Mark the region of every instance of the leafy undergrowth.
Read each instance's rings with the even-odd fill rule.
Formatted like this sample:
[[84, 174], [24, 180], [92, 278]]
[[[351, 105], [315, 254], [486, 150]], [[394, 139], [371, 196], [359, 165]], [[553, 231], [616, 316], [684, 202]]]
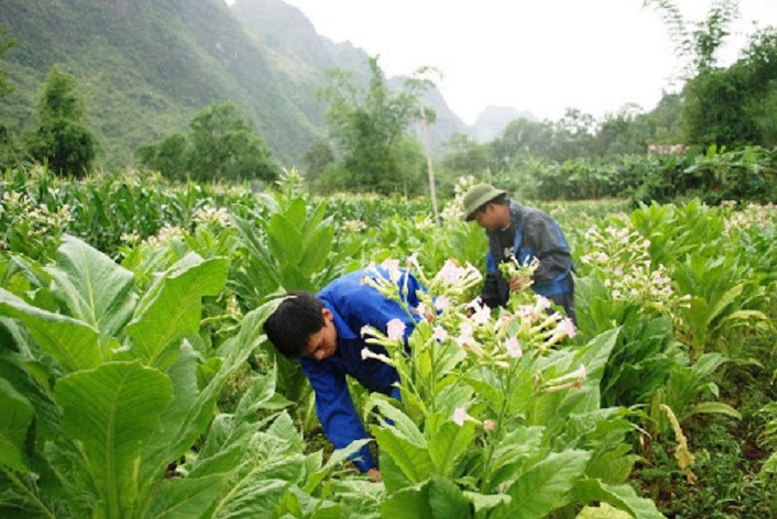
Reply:
[[759, 441], [759, 435], [763, 434], [766, 418], [760, 411], [764, 405], [777, 400], [777, 386], [770, 381], [774, 366], [767, 368], [751, 366], [729, 369], [720, 382], [721, 399], [742, 412], [741, 421], [721, 414], [698, 415], [684, 427], [696, 460], [692, 470], [695, 477], [689, 478], [679, 470], [669, 446], [652, 446], [653, 463], [635, 473], [634, 484], [642, 489], [641, 494], [652, 497], [661, 512], [672, 518], [702, 518], [709, 519], [732, 518], [777, 517], [777, 490], [759, 478], [758, 473], [771, 450]]

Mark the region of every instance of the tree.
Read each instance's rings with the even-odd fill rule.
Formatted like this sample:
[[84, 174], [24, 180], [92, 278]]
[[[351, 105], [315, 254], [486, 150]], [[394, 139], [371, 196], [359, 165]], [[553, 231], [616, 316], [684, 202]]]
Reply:
[[323, 171], [331, 164], [335, 162], [335, 157], [331, 146], [328, 141], [319, 138], [314, 141], [303, 157], [306, 167], [306, 176], [309, 180], [313, 181], [320, 176]]
[[[341, 70], [330, 72], [329, 83], [320, 93], [327, 103], [326, 120], [331, 136], [336, 143], [343, 160], [343, 172], [346, 184], [357, 190], [373, 190], [385, 193], [409, 188], [415, 192], [421, 187], [417, 177], [423, 166], [418, 167], [406, 153], [414, 154], [417, 149], [407, 145], [405, 140], [410, 138], [408, 132], [411, 123], [419, 118], [419, 99], [432, 83], [419, 77], [427, 70], [422, 68], [413, 78], [407, 79], [399, 92], [393, 93], [388, 90], [383, 73], [379, 66], [377, 56], [368, 59], [371, 76], [367, 92], [356, 86], [352, 74]], [[423, 154], [419, 158], [423, 164]]]
[[259, 133], [244, 120], [234, 104], [226, 102], [218, 102], [212, 104], [197, 114], [190, 124], [192, 130], [190, 154], [188, 163], [192, 177], [198, 180], [221, 179], [239, 180], [244, 179], [275, 180], [279, 169], [270, 158], [271, 154]]
[[136, 151], [141, 163], [159, 171], [166, 177], [174, 179], [184, 179], [187, 175], [196, 180], [274, 180], [278, 173], [278, 166], [271, 158], [271, 154], [258, 132], [242, 118], [234, 104], [227, 102], [216, 102], [203, 109], [190, 122], [191, 131], [188, 135], [178, 132], [167, 135], [157, 143], [143, 146]]
[[[0, 28], [0, 59], [4, 58], [5, 55], [9, 49], [17, 45], [17, 41], [8, 37], [6, 29]], [[13, 88], [4, 71], [0, 70], [0, 98], [11, 92]]]
[[503, 131], [501, 137], [495, 140], [490, 147], [491, 153], [496, 171], [512, 168], [519, 162], [528, 156], [550, 158], [553, 154], [554, 132], [553, 122], [545, 121], [533, 121], [522, 117], [511, 122]]
[[701, 72], [686, 85], [682, 119], [688, 142], [706, 147], [713, 144], [730, 148], [752, 144], [771, 146], [776, 143], [777, 125], [774, 118], [777, 114], [774, 102], [777, 97], [777, 31], [768, 28], [753, 35], [749, 46], [738, 61], [726, 69], [708, 69]]
[[189, 155], [189, 143], [186, 135], [180, 132], [175, 132], [164, 137], [162, 140], [155, 144], [146, 145], [139, 148], [137, 154], [142, 164], [152, 169], [160, 172], [169, 179], [184, 180], [188, 172], [187, 164]]
[[682, 142], [682, 138], [680, 134], [680, 117], [683, 105], [683, 97], [681, 93], [675, 93], [663, 92], [662, 97], [655, 108], [643, 117], [648, 128], [648, 144], [673, 144]]
[[83, 176], [91, 168], [97, 153], [98, 143], [96, 137], [85, 125], [85, 115], [81, 99], [77, 94], [75, 77], [63, 72], [55, 65], [50, 71], [45, 81], [39, 103], [37, 127], [27, 137], [27, 151], [35, 160], [47, 163], [49, 168], [61, 175], [71, 174], [77, 177]]
[[[12, 161], [13, 156], [14, 140], [9, 129], [3, 121], [0, 121], [0, 169], [7, 167]], [[16, 45], [16, 41], [7, 37], [7, 30], [0, 28], [0, 59], [2, 59], [10, 48]], [[0, 99], [14, 90], [4, 71], [0, 69]]]
[[598, 130], [598, 123], [594, 117], [575, 108], [568, 108], [565, 112], [564, 116], [553, 124], [553, 138], [550, 158], [560, 162], [567, 160], [591, 155], [594, 148], [594, 136]]
[[642, 153], [646, 150], [650, 136], [650, 128], [645, 115], [639, 105], [628, 103], [616, 112], [605, 116], [595, 137], [596, 145], [596, 154], [602, 157], [625, 154]]
[[466, 134], [456, 133], [444, 144], [446, 152], [442, 160], [442, 165], [445, 171], [457, 177], [465, 175], [478, 175], [485, 171], [489, 168], [489, 160], [487, 147], [472, 140]]

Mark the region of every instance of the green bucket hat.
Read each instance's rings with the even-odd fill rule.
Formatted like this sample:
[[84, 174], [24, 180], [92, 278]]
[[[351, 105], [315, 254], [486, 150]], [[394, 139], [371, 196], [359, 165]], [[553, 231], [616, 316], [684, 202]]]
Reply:
[[498, 189], [488, 184], [476, 184], [467, 191], [462, 202], [464, 217], [465, 221], [470, 221], [474, 219], [474, 214], [477, 209], [500, 196], [508, 194], [505, 190]]

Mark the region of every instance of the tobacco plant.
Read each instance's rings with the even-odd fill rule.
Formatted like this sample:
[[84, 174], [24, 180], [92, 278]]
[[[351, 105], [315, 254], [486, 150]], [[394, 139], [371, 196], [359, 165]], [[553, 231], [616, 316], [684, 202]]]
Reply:
[[263, 340], [261, 325], [274, 306], [266, 305], [245, 315], [239, 333], [223, 343], [215, 357], [204, 359], [191, 346], [200, 326], [202, 297], [217, 295], [225, 285], [228, 262], [222, 258], [204, 259], [191, 252], [157, 275], [146, 291], [136, 291], [134, 274], [76, 238], [66, 237], [54, 262], [45, 268], [49, 283], [36, 291], [50, 293], [54, 308], [40, 308], [23, 293], [19, 296], [0, 288], [0, 335], [3, 339], [0, 354], [0, 399], [4, 410], [0, 425], [3, 447], [0, 459], [0, 507], [5, 517], [230, 517], [237, 515], [276, 517], [276, 508], [311, 509], [340, 507], [329, 500], [313, 497], [310, 492], [321, 492], [321, 482], [349, 452], [337, 455], [324, 465], [321, 453], [301, 454], [301, 437], [282, 408], [288, 403], [276, 396], [274, 372], [256, 379], [233, 413], [214, 416], [215, 405], [229, 376], [242, 366]]
[[[388, 358], [365, 348], [363, 356], [375, 356], [396, 367], [400, 375], [401, 402], [376, 394], [369, 399], [366, 412], [374, 412], [378, 424], [371, 427], [380, 451], [380, 463], [387, 494], [380, 511], [386, 517], [544, 517], [557, 509], [593, 501], [605, 501], [638, 517], [662, 517], [650, 501], [639, 497], [625, 482], [637, 457], [631, 454], [625, 438], [633, 429], [624, 408], [600, 408], [599, 381], [619, 331], [611, 329], [580, 348], [564, 342], [576, 333], [570, 321], [558, 313], [550, 312], [547, 300], [527, 294], [515, 295], [509, 307], [493, 314], [477, 300], [462, 299], [480, 275], [474, 267], [447, 263], [436, 276], [426, 276], [414, 256], [406, 263], [435, 297], [420, 293], [423, 303], [417, 311], [424, 315], [411, 336], [408, 351], [402, 345], [403, 330], [389, 322], [387, 335], [371, 328], [361, 331], [388, 350]], [[378, 281], [374, 286], [385, 295], [402, 301], [393, 283]], [[396, 272], [397, 263], [384, 261], [384, 267]]]

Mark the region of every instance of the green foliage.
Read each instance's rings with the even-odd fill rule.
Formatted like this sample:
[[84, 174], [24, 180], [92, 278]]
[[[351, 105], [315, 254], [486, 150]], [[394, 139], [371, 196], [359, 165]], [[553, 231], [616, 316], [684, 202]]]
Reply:
[[[8, 30], [4, 28], [0, 28], [0, 59], [3, 59], [10, 48], [18, 45], [18, 41], [8, 37]], [[0, 70], [0, 98], [1, 98], [9, 93], [13, 90], [13, 86], [8, 79], [7, 74], [4, 70]]]
[[[216, 98], [233, 101], [252, 127], [256, 126], [276, 157], [283, 161], [298, 161], [321, 125], [322, 106], [316, 103], [311, 89], [287, 79], [282, 66], [267, 58], [268, 47], [250, 37], [246, 28], [227, 3], [199, 0], [180, 10], [177, 3], [155, 4], [148, 1], [91, 3], [82, 0], [62, 2], [50, 5], [32, 5], [24, 0], [7, 0], [3, 6], [3, 25], [20, 44], [8, 53], [8, 71], [17, 86], [16, 91], [0, 104], [0, 118], [6, 119], [13, 132], [20, 132], [28, 123], [35, 101], [30, 94], [39, 89], [45, 71], [56, 63], [77, 76], [82, 83], [91, 128], [102, 143], [97, 165], [112, 168], [135, 164], [134, 152], [139, 146], [185, 128], [193, 116]], [[303, 58], [292, 53], [290, 68], [298, 67]], [[311, 65], [321, 70], [333, 66], [330, 60]]]
[[[226, 382], [260, 344], [263, 320], [276, 308], [272, 303], [246, 314], [240, 332], [222, 344], [215, 362], [205, 362], [190, 344], [200, 326], [201, 298], [223, 289], [227, 268], [225, 259], [203, 260], [191, 254], [158, 275], [156, 282], [143, 293], [137, 293], [133, 274], [75, 238], [67, 238], [52, 266], [52, 283], [38, 290], [50, 290], [60, 310], [71, 317], [39, 308], [0, 288], [0, 327], [13, 333], [2, 343], [0, 397], [5, 411], [0, 422], [0, 440], [4, 446], [0, 460], [4, 490], [0, 500], [0, 510], [10, 513], [14, 509], [49, 517], [118, 516], [135, 517], [193, 516], [226, 517], [236, 514], [253, 516], [293, 504], [291, 495], [303, 498], [298, 504], [310, 512], [324, 505], [308, 493], [321, 491], [322, 483], [360, 444], [336, 454], [324, 465], [320, 452], [307, 456], [301, 453], [302, 439], [282, 408], [287, 404], [275, 396], [275, 371], [254, 380], [231, 414], [213, 414], [214, 406]], [[167, 477], [171, 462], [177, 460], [177, 477]], [[197, 453], [189, 450], [198, 443]]]
[[687, 83], [685, 90], [685, 102], [682, 115], [688, 142], [704, 146], [714, 145], [735, 148], [746, 144], [768, 146], [776, 146], [775, 125], [769, 114], [775, 114], [771, 103], [777, 91], [777, 31], [772, 28], [757, 32], [751, 38], [749, 46], [738, 61], [726, 69], [706, 69]]
[[[558, 315], [550, 315], [528, 303], [514, 313], [504, 308], [494, 315], [465, 299], [468, 286], [475, 282], [471, 265], [461, 268], [448, 263], [445, 275], [429, 276], [412, 259], [408, 264], [433, 294], [450, 302], [441, 314], [419, 322], [410, 338], [409, 351], [397, 340], [371, 329], [369, 342], [385, 346], [390, 356], [385, 361], [396, 367], [400, 376], [401, 402], [393, 401], [382, 395], [372, 395], [365, 408], [375, 411], [379, 424], [372, 428], [380, 450], [382, 471], [388, 495], [381, 512], [416, 517], [452, 507], [462, 517], [543, 517], [568, 505], [595, 500], [607, 501], [639, 517], [661, 517], [652, 504], [621, 485], [637, 457], [626, 456], [629, 448], [622, 443], [631, 426], [618, 409], [599, 409], [599, 384], [619, 330], [609, 330], [584, 345], [563, 344], [566, 333]], [[387, 296], [397, 293], [388, 280], [377, 283], [377, 289]], [[445, 495], [446, 505], [435, 505], [435, 494]], [[468, 307], [477, 314], [469, 321], [464, 313]]]
[[335, 162], [335, 158], [333, 150], [329, 143], [321, 139], [316, 139], [311, 146], [306, 152], [304, 156], [304, 160], [306, 167], [306, 176], [310, 181], [315, 183], [316, 179], [325, 171], [327, 167]]
[[[458, 220], [455, 199], [446, 203], [444, 228], [431, 226], [429, 200], [349, 194], [323, 200], [302, 193], [303, 181], [291, 173], [275, 190], [259, 195], [242, 186], [171, 184], [142, 171], [66, 182], [37, 167], [5, 173], [0, 184], [0, 238], [11, 250], [0, 253], [0, 403], [0, 420], [0, 515], [78, 517], [97, 513], [143, 517], [223, 515], [319, 517], [440, 516], [472, 517], [573, 516], [584, 504], [606, 503], [636, 517], [661, 517], [658, 511], [691, 517], [754, 512], [767, 517], [773, 475], [774, 425], [753, 419], [753, 410], [775, 399], [767, 376], [773, 369], [776, 215], [773, 205], [650, 204], [627, 213], [627, 202], [544, 204], [568, 226], [577, 268], [578, 336], [568, 340], [551, 315], [522, 298], [488, 316], [473, 301], [484, 249], [482, 230]], [[405, 255], [411, 269], [445, 270], [445, 275], [421, 276], [433, 295], [448, 294], [452, 306], [417, 325], [409, 351], [381, 336], [400, 372], [402, 400], [355, 395], [375, 433], [385, 485], [371, 484], [341, 465], [352, 451], [323, 453], [303, 378], [289, 364], [275, 363], [260, 330], [269, 306], [253, 312], [281, 285], [316, 288], [354, 266]], [[729, 185], [768, 167], [761, 150], [753, 150], [754, 163], [743, 154], [716, 153], [695, 159], [698, 169], [684, 174]], [[697, 464], [680, 469], [674, 459], [676, 431], [662, 407], [673, 409]], [[593, 176], [571, 163], [563, 170], [582, 191]], [[456, 266], [470, 262], [466, 286], [445, 288]], [[634, 156], [630, 171], [644, 171], [663, 161]], [[105, 437], [122, 440], [112, 448], [96, 448]], [[121, 265], [84, 243], [101, 244]], [[759, 406], [751, 398], [759, 391], [768, 392]], [[697, 474], [696, 486], [684, 481]]]
[[258, 180], [271, 181], [277, 176], [277, 166], [270, 158], [270, 153], [261, 137], [242, 117], [233, 103], [212, 103], [196, 115], [190, 123], [191, 133], [187, 136], [180, 133], [173, 133], [163, 138], [159, 143], [145, 146], [138, 149], [138, 154], [143, 164], [159, 171], [168, 178], [179, 179], [189, 178], [200, 181], [209, 180]]
[[[13, 162], [14, 149], [13, 142], [14, 138], [4, 119], [0, 118], [0, 169], [4, 169], [8, 165]], [[3, 60], [9, 49], [15, 46], [18, 42], [8, 37], [8, 32], [5, 28], [0, 28], [0, 62]], [[4, 69], [0, 69], [0, 99], [13, 91], [13, 86], [8, 78], [7, 73]]]
[[406, 193], [417, 193], [419, 189], [419, 174], [422, 170], [423, 160], [419, 145], [409, 143], [412, 139], [408, 134], [409, 125], [420, 116], [419, 98], [431, 85], [430, 81], [415, 77], [406, 80], [403, 89], [393, 94], [386, 86], [383, 72], [378, 64], [378, 57], [369, 59], [370, 75], [369, 89], [365, 92], [354, 84], [353, 76], [344, 71], [334, 71], [330, 76], [330, 84], [320, 92], [327, 104], [326, 122], [343, 158], [341, 186], [357, 190], [373, 190], [383, 193], [402, 191]]
[[82, 176], [90, 170], [97, 153], [98, 144], [94, 135], [85, 125], [82, 99], [77, 95], [75, 77], [60, 71], [55, 65], [50, 71], [45, 82], [39, 103], [37, 127], [27, 136], [27, 150], [31, 157], [44, 164], [60, 175]]

